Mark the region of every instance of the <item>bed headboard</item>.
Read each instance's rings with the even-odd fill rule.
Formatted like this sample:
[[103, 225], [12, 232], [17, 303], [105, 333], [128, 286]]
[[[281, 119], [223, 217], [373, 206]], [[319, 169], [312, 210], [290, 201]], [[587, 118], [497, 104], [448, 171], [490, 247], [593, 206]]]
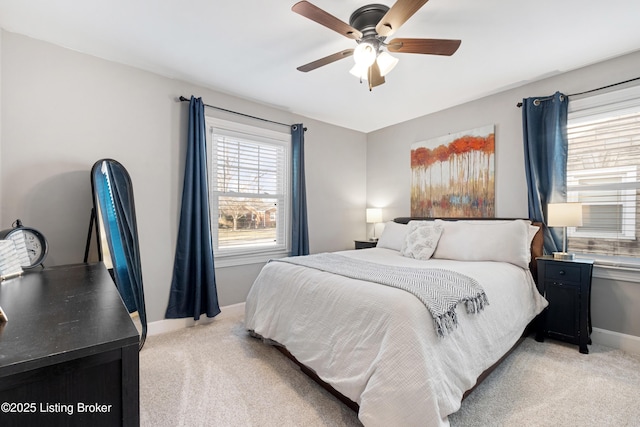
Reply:
[[[542, 223], [531, 220], [532, 224], [539, 227], [539, 229], [535, 235], [531, 243], [531, 261], [529, 265], [531, 271], [534, 279], [537, 284], [537, 266], [536, 257], [539, 257], [543, 255], [543, 248], [544, 240], [543, 225]], [[473, 218], [451, 217], [434, 218], [424, 217], [396, 217], [393, 222], [405, 224], [412, 220], [429, 221], [439, 219], [447, 221], [470, 220], [476, 221], [487, 220], [506, 220], [525, 219], [523, 218]]]

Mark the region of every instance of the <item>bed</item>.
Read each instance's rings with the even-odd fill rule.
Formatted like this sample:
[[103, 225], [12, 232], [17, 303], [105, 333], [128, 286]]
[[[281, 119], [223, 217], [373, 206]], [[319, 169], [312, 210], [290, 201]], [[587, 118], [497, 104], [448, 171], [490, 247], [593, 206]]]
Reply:
[[[542, 254], [542, 235], [538, 225], [522, 219], [491, 220], [399, 218], [387, 223], [376, 248], [346, 251], [271, 261], [265, 265], [248, 294], [245, 309], [245, 326], [251, 334], [281, 348], [309, 373], [328, 385], [347, 401], [352, 401], [364, 426], [448, 426], [448, 415], [458, 410], [465, 394], [517, 345], [526, 329], [547, 304], [536, 288], [535, 257]], [[434, 309], [434, 302], [406, 287], [406, 283], [435, 273], [465, 279], [459, 285], [467, 292], [477, 292], [486, 304], [475, 297], [454, 303], [450, 311]], [[399, 286], [384, 280], [394, 280], [395, 274], [404, 277]], [[458, 284], [434, 282], [444, 289]], [[469, 311], [468, 300], [475, 301]]]

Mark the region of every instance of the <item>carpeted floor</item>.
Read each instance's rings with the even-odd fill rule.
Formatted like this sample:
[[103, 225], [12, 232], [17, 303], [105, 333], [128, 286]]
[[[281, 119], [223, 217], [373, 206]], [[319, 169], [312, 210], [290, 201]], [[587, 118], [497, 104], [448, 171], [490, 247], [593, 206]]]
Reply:
[[[162, 335], [150, 336], [140, 354], [140, 409], [142, 426], [253, 426], [258, 427], [281, 426], [360, 426], [356, 414], [307, 377], [290, 361], [273, 348], [247, 335], [243, 323], [243, 306], [236, 306], [222, 313], [210, 323]], [[449, 417], [453, 426], [640, 426], [640, 355], [632, 355], [597, 345], [590, 346], [590, 355], [579, 354], [577, 347], [549, 340], [540, 344], [529, 337], [497, 370], [464, 401], [461, 409]]]

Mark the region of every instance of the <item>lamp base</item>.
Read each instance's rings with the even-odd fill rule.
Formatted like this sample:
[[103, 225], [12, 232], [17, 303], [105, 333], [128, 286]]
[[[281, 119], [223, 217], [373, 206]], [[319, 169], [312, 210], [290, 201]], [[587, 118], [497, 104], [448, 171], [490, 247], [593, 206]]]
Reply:
[[377, 242], [378, 240], [378, 238], [376, 237], [372, 237], [374, 238], [370, 238], [369, 241], [374, 242], [374, 241]]
[[571, 260], [575, 259], [575, 255], [574, 253], [560, 252], [553, 252], [553, 257], [554, 259], [567, 260]]

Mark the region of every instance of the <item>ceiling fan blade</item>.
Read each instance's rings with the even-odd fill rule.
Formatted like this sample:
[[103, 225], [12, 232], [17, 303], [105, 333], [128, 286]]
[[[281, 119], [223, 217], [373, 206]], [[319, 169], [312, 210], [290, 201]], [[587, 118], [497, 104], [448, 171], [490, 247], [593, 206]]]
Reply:
[[304, 65], [296, 68], [300, 71], [307, 72], [313, 70], [336, 61], [347, 57], [352, 56], [354, 49], [347, 49], [340, 52], [335, 53], [326, 57], [322, 58]]
[[297, 13], [326, 27], [341, 34], [346, 37], [357, 40], [363, 37], [361, 32], [332, 15], [312, 4], [307, 1], [300, 1], [292, 6], [292, 11]]
[[391, 52], [406, 53], [429, 54], [450, 56], [454, 54], [461, 44], [461, 40], [439, 39], [426, 39], [404, 38], [396, 38], [387, 43], [387, 49]]
[[398, 0], [376, 25], [376, 32], [381, 36], [388, 37], [397, 31], [400, 27], [403, 24], [421, 8], [429, 0]]
[[375, 87], [385, 83], [385, 78], [381, 74], [380, 69], [376, 61], [369, 67], [368, 74], [368, 78], [369, 90], [371, 91], [373, 87]]

